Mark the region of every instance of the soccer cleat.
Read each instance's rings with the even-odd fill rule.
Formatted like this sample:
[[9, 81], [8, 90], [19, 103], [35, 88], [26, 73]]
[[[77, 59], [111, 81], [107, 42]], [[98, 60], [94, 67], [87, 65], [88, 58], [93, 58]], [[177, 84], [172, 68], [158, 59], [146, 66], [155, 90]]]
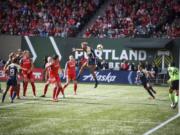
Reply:
[[45, 95], [41, 95], [40, 97], [47, 97]]
[[10, 104], [11, 103], [13, 103], [13, 101], [11, 97], [9, 97]]
[[52, 99], [53, 102], [58, 102], [58, 99]]
[[173, 102], [170, 106], [172, 109], [174, 107], [174, 103]]
[[63, 98], [65, 98], [65, 95], [63, 95]]
[[22, 99], [18, 96], [18, 97], [15, 98], [21, 100], [19, 99]]
[[173, 109], [177, 109], [176, 108], [178, 104], [179, 103], [175, 103], [173, 107]]
[[21, 98], [25, 99], [28, 97], [24, 96]]
[[95, 84], [94, 88], [97, 88], [99, 83], [97, 82], [95, 82]]

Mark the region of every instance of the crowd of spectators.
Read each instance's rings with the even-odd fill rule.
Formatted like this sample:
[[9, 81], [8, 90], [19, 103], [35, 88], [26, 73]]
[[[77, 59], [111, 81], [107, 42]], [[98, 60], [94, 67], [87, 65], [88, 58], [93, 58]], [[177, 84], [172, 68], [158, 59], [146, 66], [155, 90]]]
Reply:
[[83, 36], [83, 37], [87, 38], [92, 37], [105, 38], [109, 38], [132, 37], [160, 37], [171, 38], [180, 37], [180, 1], [178, 0], [112, 0], [102, 16], [99, 16], [96, 20], [86, 31]]
[[88, 20], [90, 16], [94, 13], [103, 1], [104, 0], [1, 0], [0, 3], [0, 34], [18, 35], [41, 36], [51, 36], [68, 37], [72, 37], [76, 35], [76, 34]]

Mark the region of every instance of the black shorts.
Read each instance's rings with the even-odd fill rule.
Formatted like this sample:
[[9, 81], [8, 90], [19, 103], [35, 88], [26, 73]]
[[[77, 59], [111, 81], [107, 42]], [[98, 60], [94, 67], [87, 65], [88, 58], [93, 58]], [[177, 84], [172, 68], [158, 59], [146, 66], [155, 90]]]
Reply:
[[148, 84], [147, 80], [146, 82], [142, 82], [143, 87], [147, 87], [148, 85], [146, 84]]
[[94, 58], [89, 58], [88, 61], [88, 65], [96, 65], [96, 59]]
[[171, 84], [170, 89], [175, 90], [179, 90], [179, 80], [174, 80], [176, 81], [172, 81]]
[[8, 79], [7, 81], [7, 85], [10, 86], [17, 86], [17, 79]]

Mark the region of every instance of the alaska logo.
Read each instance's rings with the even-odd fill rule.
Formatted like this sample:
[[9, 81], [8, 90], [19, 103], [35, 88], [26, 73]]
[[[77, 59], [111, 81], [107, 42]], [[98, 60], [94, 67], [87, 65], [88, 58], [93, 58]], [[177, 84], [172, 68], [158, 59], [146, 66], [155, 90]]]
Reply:
[[[96, 76], [98, 81], [106, 82], [110, 83], [108, 82], [114, 82], [116, 78], [116, 76], [112, 75], [111, 72], [106, 75], [100, 75], [99, 72], [96, 72]], [[82, 80], [85, 81], [89, 80], [90, 81], [94, 81], [93, 77], [90, 73], [89, 75], [84, 75]]]

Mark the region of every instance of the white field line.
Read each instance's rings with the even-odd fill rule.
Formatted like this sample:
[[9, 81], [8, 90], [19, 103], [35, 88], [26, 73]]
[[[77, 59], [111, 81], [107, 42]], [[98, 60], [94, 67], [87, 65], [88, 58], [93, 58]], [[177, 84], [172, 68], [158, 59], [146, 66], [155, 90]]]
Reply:
[[15, 103], [7, 104], [9, 105], [0, 106], [0, 109], [5, 108], [7, 108], [17, 106], [23, 105], [29, 103], [34, 103], [38, 101], [26, 101], [28, 102]]
[[34, 120], [32, 119], [37, 120], [53, 120], [68, 121], [87, 121], [102, 122], [111, 122], [126, 123], [137, 123], [146, 124], [150, 124], [159, 123], [154, 121], [150, 121], [134, 120], [135, 121], [127, 120], [128, 121], [124, 120], [116, 120], [100, 119], [93, 119], [95, 120], [91, 119], [77, 119], [79, 118], [75, 119], [77, 118], [72, 119], [68, 119], [67, 117], [67, 119], [63, 118], [55, 118], [49, 117], [47, 118], [43, 117], [45, 118], [40, 117], [42, 118], [34, 117], [29, 117], [23, 116], [19, 117], [15, 116], [17, 117], [10, 117], [6, 116], [4, 117], [0, 117], [0, 119], [19, 119]]
[[179, 117], [180, 117], [180, 115], [178, 114], [165, 121], [161, 123], [157, 126], [151, 129], [145, 133], [143, 134], [145, 135], [149, 135], [161, 128], [167, 124], [171, 122]]

